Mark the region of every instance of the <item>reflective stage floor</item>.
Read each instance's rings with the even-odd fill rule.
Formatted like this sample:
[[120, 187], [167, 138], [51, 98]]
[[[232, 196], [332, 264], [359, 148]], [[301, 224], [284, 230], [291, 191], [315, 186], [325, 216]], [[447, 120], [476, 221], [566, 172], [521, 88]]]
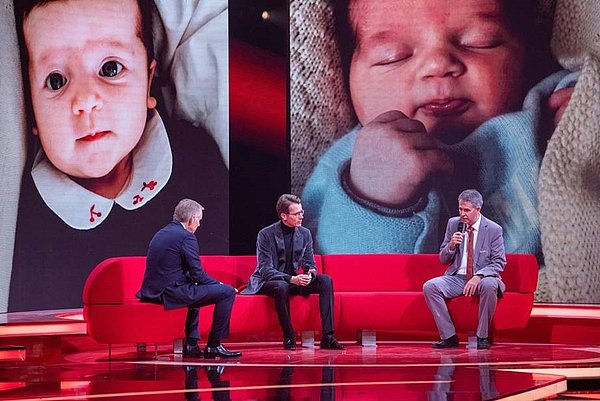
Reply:
[[0, 323], [0, 400], [16, 399], [47, 400], [300, 400], [523, 400], [546, 399], [567, 400], [600, 399], [600, 345], [522, 343], [500, 341], [489, 350], [466, 349], [464, 341], [459, 348], [444, 350], [431, 349], [430, 342], [378, 342], [378, 347], [364, 347], [351, 342], [343, 342], [348, 348], [343, 351], [321, 350], [317, 348], [299, 348], [295, 351], [284, 351], [279, 343], [227, 343], [228, 348], [243, 351], [243, 357], [231, 360], [188, 359], [173, 353], [171, 346], [148, 347], [147, 353], [138, 353], [135, 346], [113, 346], [109, 361], [107, 346], [95, 344], [82, 330], [81, 321], [75, 318], [68, 328], [52, 327], [53, 321], [37, 314], [37, 324], [17, 316]]

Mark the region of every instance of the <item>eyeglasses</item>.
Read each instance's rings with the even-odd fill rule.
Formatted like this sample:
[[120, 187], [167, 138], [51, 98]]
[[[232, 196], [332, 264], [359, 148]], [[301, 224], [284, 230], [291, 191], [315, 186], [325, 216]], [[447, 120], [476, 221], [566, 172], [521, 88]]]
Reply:
[[289, 215], [295, 216], [299, 216], [304, 214], [304, 210], [300, 210], [300, 211], [293, 213], [286, 213]]

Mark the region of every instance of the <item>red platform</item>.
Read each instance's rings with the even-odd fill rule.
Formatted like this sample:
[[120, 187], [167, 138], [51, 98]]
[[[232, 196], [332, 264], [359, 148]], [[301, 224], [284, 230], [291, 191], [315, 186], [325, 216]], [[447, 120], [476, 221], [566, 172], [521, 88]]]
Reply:
[[448, 350], [433, 350], [428, 342], [395, 341], [378, 343], [378, 347], [364, 347], [348, 342], [346, 351], [327, 351], [312, 347], [285, 352], [278, 343], [256, 343], [230, 344], [230, 348], [243, 351], [243, 357], [236, 360], [192, 360], [173, 354], [170, 345], [157, 346], [158, 358], [154, 358], [154, 347], [149, 345], [148, 353], [137, 353], [135, 345], [113, 347], [112, 359], [108, 361], [107, 347], [94, 343], [85, 333], [85, 323], [79, 310], [32, 312], [0, 315], [0, 375], [0, 399], [71, 400], [75, 399], [148, 400], [198, 399], [235, 400], [431, 400], [443, 399], [464, 400], [600, 399], [599, 384], [585, 390], [571, 390], [574, 383], [595, 383], [600, 376], [600, 307], [590, 306], [536, 305], [528, 328], [519, 332], [498, 333], [497, 342], [491, 350], [479, 351], [461, 347]]

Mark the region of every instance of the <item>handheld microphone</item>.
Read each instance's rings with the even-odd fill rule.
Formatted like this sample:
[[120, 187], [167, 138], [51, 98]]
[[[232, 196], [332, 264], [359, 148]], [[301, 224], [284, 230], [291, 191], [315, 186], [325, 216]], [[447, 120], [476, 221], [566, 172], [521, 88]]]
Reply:
[[[463, 236], [463, 240], [464, 238], [465, 225], [461, 220], [458, 224], [457, 229], [457, 231], [461, 233]], [[460, 247], [460, 243], [456, 248], [459, 249]]]
[[316, 276], [315, 273], [310, 271], [308, 267], [302, 266], [299, 268], [301, 269], [303, 274], [310, 274], [311, 278], [311, 281], [314, 280]]

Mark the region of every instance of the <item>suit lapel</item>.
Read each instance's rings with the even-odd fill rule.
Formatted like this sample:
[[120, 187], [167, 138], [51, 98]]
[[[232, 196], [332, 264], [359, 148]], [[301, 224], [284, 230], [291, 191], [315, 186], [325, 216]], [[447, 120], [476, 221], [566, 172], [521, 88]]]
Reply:
[[487, 236], [487, 223], [486, 219], [482, 215], [479, 227], [479, 231], [477, 234], [477, 239], [475, 243], [473, 259], [473, 264], [474, 268], [477, 266], [479, 255], [484, 243]]

